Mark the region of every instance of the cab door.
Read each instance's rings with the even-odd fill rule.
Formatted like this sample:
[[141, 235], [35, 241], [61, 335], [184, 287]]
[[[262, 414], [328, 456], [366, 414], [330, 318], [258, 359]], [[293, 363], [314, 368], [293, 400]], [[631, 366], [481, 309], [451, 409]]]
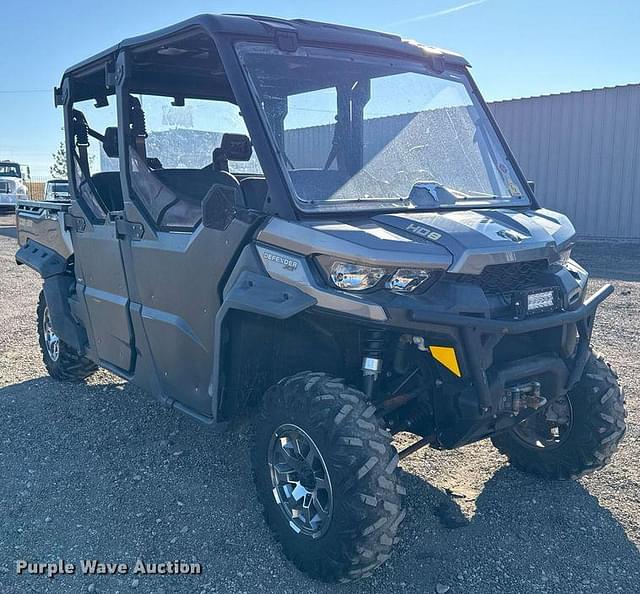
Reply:
[[75, 267], [77, 295], [83, 300], [87, 312], [92, 338], [91, 342], [102, 365], [117, 372], [129, 373], [133, 370], [134, 354], [133, 337], [129, 312], [129, 301], [120, 244], [116, 231], [115, 223], [107, 218], [99, 223], [91, 222], [85, 213], [79, 213], [73, 206], [70, 212], [75, 218], [71, 231], [75, 257]]
[[[225, 231], [217, 231], [200, 226], [189, 232], [160, 230], [141, 239], [128, 239], [126, 266], [136, 301], [132, 301], [131, 311], [135, 326], [144, 332], [144, 340], [136, 341], [140, 356], [153, 362], [161, 399], [177, 403], [202, 416], [210, 417], [212, 401], [209, 391], [213, 363], [215, 318], [221, 304], [220, 289], [228, 268], [233, 265], [236, 255], [250, 237], [250, 225], [236, 221]], [[140, 382], [143, 386], [147, 380], [142, 377]]]
[[[137, 364], [134, 381], [151, 389], [160, 399], [201, 417], [210, 418], [214, 415], [209, 387], [213, 367], [215, 318], [221, 304], [221, 292], [229, 272], [243, 247], [251, 240], [256, 220], [233, 218], [224, 230], [208, 228], [202, 224], [202, 204], [212, 187], [220, 184], [233, 196], [242, 196], [241, 182], [250, 177], [254, 186], [266, 185], [258, 160], [253, 154], [239, 107], [229, 100], [205, 99], [199, 90], [197, 97], [162, 95], [158, 87], [171, 84], [165, 79], [153, 78], [172, 57], [153, 48], [138, 48], [130, 60], [137, 65], [131, 77], [126, 74], [118, 89], [120, 129], [129, 132], [121, 139], [120, 152], [125, 205], [123, 229], [138, 224], [143, 232], [124, 234], [121, 240], [130, 299], [130, 311], [136, 339]], [[177, 41], [173, 53], [182, 55], [181, 49], [192, 48], [191, 41]], [[221, 145], [225, 137], [234, 141], [226, 152]], [[236, 152], [236, 162], [226, 162], [232, 147]], [[145, 86], [153, 86], [153, 95], [138, 91]], [[184, 75], [182, 88], [192, 88], [188, 76]], [[212, 50], [195, 52], [214, 59]], [[153, 373], [154, 381], [149, 381], [148, 372]], [[142, 64], [149, 64], [149, 73]]]
[[72, 204], [64, 222], [71, 233], [74, 252], [74, 268], [76, 279], [76, 295], [70, 300], [79, 318], [84, 320], [89, 342], [89, 348], [101, 365], [125, 376], [132, 371], [135, 363], [133, 334], [129, 312], [129, 299], [121, 247], [113, 214], [122, 207], [119, 171], [100, 172], [96, 156], [102, 146], [96, 139], [95, 146], [90, 145], [87, 130], [105, 123], [113, 125], [117, 120], [114, 96], [99, 111], [94, 100], [82, 101], [65, 107], [65, 122]]

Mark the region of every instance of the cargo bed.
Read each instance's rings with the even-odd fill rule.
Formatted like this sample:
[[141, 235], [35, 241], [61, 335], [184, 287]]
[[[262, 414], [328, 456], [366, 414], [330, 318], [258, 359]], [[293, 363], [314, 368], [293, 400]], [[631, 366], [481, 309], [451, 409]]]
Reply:
[[57, 253], [66, 260], [73, 254], [73, 250], [70, 233], [65, 227], [64, 216], [71, 204], [69, 201], [45, 201], [19, 200], [16, 205], [16, 223], [18, 244], [23, 248], [28, 241], [37, 243]]

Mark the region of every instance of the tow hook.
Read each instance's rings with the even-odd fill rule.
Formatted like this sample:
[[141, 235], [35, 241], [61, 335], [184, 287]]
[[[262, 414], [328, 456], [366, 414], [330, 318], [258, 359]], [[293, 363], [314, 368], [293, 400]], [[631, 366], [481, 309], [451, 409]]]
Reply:
[[526, 383], [508, 387], [507, 386], [503, 400], [506, 409], [510, 406], [514, 416], [519, 414], [523, 410], [527, 408], [537, 410], [547, 404], [547, 399], [540, 394], [541, 388], [541, 384], [537, 381]]

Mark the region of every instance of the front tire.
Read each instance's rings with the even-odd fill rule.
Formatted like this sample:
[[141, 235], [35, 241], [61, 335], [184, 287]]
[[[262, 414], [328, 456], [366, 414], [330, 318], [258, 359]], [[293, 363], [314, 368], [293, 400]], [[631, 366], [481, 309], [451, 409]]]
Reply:
[[50, 376], [59, 380], [81, 382], [95, 372], [98, 368], [91, 360], [82, 356], [74, 349], [59, 338], [56, 334], [52, 326], [44, 291], [41, 291], [37, 308], [37, 319], [39, 342], [42, 353], [43, 361]]
[[396, 471], [398, 456], [391, 443], [391, 437], [375, 414], [375, 407], [367, 403], [365, 395], [324, 373], [304, 372], [283, 380], [267, 391], [256, 426], [252, 463], [258, 497], [263, 505], [266, 521], [283, 547], [285, 555], [303, 572], [322, 581], [348, 581], [365, 577], [390, 557], [399, 526], [405, 515], [401, 501], [404, 490], [398, 483]]
[[[500, 452], [508, 457], [511, 464], [522, 471], [552, 479], [563, 479], [576, 478], [593, 472], [608, 465], [626, 430], [624, 400], [624, 394], [617, 380], [617, 376], [602, 356], [591, 352], [581, 379], [568, 394], [553, 402], [516, 427], [493, 437], [492, 442]], [[558, 431], [545, 437], [545, 426], [548, 430], [555, 425]]]

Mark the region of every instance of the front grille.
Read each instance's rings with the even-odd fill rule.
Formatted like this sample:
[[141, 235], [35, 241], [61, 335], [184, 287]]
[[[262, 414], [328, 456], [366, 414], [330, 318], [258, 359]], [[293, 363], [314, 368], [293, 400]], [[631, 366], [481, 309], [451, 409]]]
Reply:
[[538, 286], [543, 282], [542, 275], [548, 271], [549, 266], [547, 260], [542, 259], [531, 261], [492, 265], [486, 266], [480, 275], [458, 274], [448, 273], [447, 277], [452, 281], [476, 285], [481, 287], [486, 294], [493, 294], [510, 293], [532, 287]]
[[9, 182], [5, 181], [0, 181], [0, 193], [4, 193], [6, 194], [11, 193], [10, 184]]

